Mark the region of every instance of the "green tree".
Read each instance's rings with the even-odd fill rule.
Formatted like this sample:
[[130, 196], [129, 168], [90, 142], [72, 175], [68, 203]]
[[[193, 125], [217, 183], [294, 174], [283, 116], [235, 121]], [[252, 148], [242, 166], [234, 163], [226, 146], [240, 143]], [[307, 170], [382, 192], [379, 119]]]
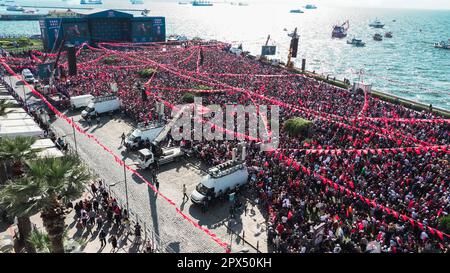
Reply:
[[[26, 240], [30, 233], [31, 229], [31, 224], [30, 217], [34, 214], [24, 209], [23, 203], [27, 203], [27, 196], [22, 194], [26, 194], [20, 190], [24, 182], [21, 178], [17, 181], [10, 181], [10, 183], [0, 190], [0, 205], [6, 208], [9, 214], [13, 216], [17, 216], [18, 222], [18, 226], [20, 237], [20, 243], [25, 245], [27, 252], [34, 252], [33, 248]], [[39, 150], [32, 150], [31, 147], [35, 140], [34, 138], [18, 136], [14, 138], [0, 138], [0, 162], [2, 163], [2, 167], [5, 171], [5, 175], [11, 171], [11, 166], [14, 171], [13, 176], [21, 173], [24, 162], [29, 159], [34, 158]], [[19, 193], [19, 196], [14, 194]]]
[[194, 101], [194, 95], [191, 93], [185, 93], [182, 97], [182, 101], [185, 103], [193, 103]]
[[57, 253], [64, 253], [64, 244], [63, 242], [64, 236], [66, 212], [64, 202], [76, 200], [81, 197], [86, 185], [92, 177], [88, 170], [78, 156], [72, 155], [67, 155], [60, 158], [43, 158], [30, 161], [28, 163], [29, 170], [27, 174], [28, 183], [25, 189], [31, 193], [27, 205], [30, 210], [40, 210], [44, 226], [50, 239], [52, 252]]
[[290, 137], [291, 136], [306, 136], [312, 124], [312, 122], [298, 117], [287, 120], [284, 124], [284, 130], [286, 130]]

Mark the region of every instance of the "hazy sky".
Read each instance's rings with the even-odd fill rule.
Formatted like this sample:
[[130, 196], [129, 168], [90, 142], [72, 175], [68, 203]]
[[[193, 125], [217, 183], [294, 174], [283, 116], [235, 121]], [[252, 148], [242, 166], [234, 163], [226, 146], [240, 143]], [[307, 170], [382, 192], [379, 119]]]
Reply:
[[[345, 6], [363, 7], [386, 8], [401, 8], [424, 9], [450, 9], [450, 0], [308, 0], [253, 0], [247, 0], [247, 2], [269, 2], [298, 3], [302, 4], [305, 3], [309, 3], [314, 4], [318, 6], [322, 5]], [[238, 2], [240, 0], [228, 0], [229, 2], [232, 1]]]

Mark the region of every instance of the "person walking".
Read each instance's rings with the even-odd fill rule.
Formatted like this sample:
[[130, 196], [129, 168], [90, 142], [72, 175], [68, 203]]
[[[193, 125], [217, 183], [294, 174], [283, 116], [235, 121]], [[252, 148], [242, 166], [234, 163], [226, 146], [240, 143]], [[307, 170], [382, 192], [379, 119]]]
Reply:
[[157, 190], [158, 192], [159, 190], [159, 181], [157, 180], [155, 180], [155, 186]]
[[184, 202], [185, 198], [189, 199], [189, 198], [186, 193], [187, 190], [185, 184], [183, 184], [183, 191], [182, 189], [183, 193], [183, 200]]
[[123, 222], [124, 228], [124, 233], [126, 237], [130, 235], [131, 233], [131, 229], [130, 222], [128, 218], [124, 218]]
[[99, 234], [99, 239], [101, 243], [101, 247], [102, 249], [105, 245], [106, 247], [106, 232], [102, 229]]
[[121, 136], [121, 145], [125, 144], [125, 141], [126, 137], [124, 131]]
[[100, 125], [100, 114], [99, 116], [98, 112], [96, 112], [96, 117], [97, 125]]
[[95, 182], [96, 181], [92, 182], [91, 186], [91, 190], [94, 198], [95, 197], [97, 196], [98, 189], [95, 183]]
[[114, 253], [117, 247], [117, 239], [115, 235], [112, 235], [110, 238], [111, 243], [112, 247], [112, 252]]
[[92, 125], [92, 121], [90, 116], [88, 116], [87, 119], [88, 127], [91, 127]]
[[135, 244], [140, 244], [141, 242], [141, 225], [140, 227], [139, 223], [137, 223], [134, 228], [135, 228]]
[[102, 228], [103, 224], [103, 219], [101, 215], [102, 214], [98, 214], [98, 215], [96, 219], [97, 226], [97, 230], [100, 230]]

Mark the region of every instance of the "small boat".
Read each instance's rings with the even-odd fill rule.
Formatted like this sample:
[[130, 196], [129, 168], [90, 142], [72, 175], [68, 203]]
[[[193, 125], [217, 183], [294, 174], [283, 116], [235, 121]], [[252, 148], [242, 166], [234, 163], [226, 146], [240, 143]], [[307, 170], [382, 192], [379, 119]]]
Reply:
[[290, 13], [305, 13], [300, 9], [292, 9], [294, 10], [290, 10]]
[[144, 9], [141, 13], [141, 15], [145, 17], [149, 15], [148, 14], [150, 13], [150, 10], [146, 9]]
[[317, 7], [316, 6], [311, 4], [307, 4], [305, 7], [305, 9], [317, 9]]
[[385, 35], [386, 38], [392, 38], [393, 37], [392, 32], [386, 32]]
[[450, 49], [450, 39], [448, 39], [448, 42], [443, 41], [435, 43], [434, 46], [436, 48], [446, 49]]
[[27, 14], [36, 14], [36, 12], [40, 11], [36, 9], [24, 9], [22, 12], [22, 13]]
[[382, 24], [380, 20], [377, 19], [368, 25], [371, 27], [376, 28], [382, 28], [386, 25], [384, 24]]
[[347, 31], [349, 28], [349, 21], [347, 20], [341, 25], [335, 25], [333, 28], [332, 33], [332, 37], [335, 38], [343, 38], [347, 36]]
[[7, 11], [19, 11], [23, 12], [24, 10], [24, 8], [18, 5], [14, 5], [10, 6], [7, 6]]
[[203, 0], [196, 0], [192, 2], [192, 6], [213, 6], [213, 3], [209, 1]]
[[131, 2], [130, 0], [131, 4], [144, 4], [143, 0], [131, 0]]
[[360, 39], [353, 38], [352, 40], [348, 40], [347, 43], [347, 44], [351, 44], [357, 47], [364, 47], [365, 45], [365, 43]]
[[248, 6], [249, 4], [245, 2], [240, 2], [239, 1], [238, 6]]
[[174, 34], [176, 35], [170, 35], [167, 39], [167, 41], [172, 41], [170, 42], [179, 41], [186, 41], [188, 40], [186, 36], [182, 35], [178, 35]]
[[94, 5], [99, 4], [99, 5], [103, 4], [102, 1], [103, 0], [81, 0], [80, 3], [80, 4], [85, 5]]
[[185, 5], [189, 4], [189, 2], [178, 2], [179, 5]]
[[288, 31], [287, 28], [284, 28], [283, 31]]
[[373, 37], [374, 40], [377, 41], [382, 41], [383, 39], [382, 40], [382, 35], [378, 33], [376, 33]]

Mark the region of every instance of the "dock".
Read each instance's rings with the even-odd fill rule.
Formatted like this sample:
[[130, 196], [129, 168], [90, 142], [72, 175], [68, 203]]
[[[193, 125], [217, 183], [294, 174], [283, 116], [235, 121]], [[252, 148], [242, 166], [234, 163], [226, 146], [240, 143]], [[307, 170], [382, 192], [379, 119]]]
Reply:
[[38, 21], [48, 16], [49, 15], [43, 14], [0, 14], [0, 21]]

